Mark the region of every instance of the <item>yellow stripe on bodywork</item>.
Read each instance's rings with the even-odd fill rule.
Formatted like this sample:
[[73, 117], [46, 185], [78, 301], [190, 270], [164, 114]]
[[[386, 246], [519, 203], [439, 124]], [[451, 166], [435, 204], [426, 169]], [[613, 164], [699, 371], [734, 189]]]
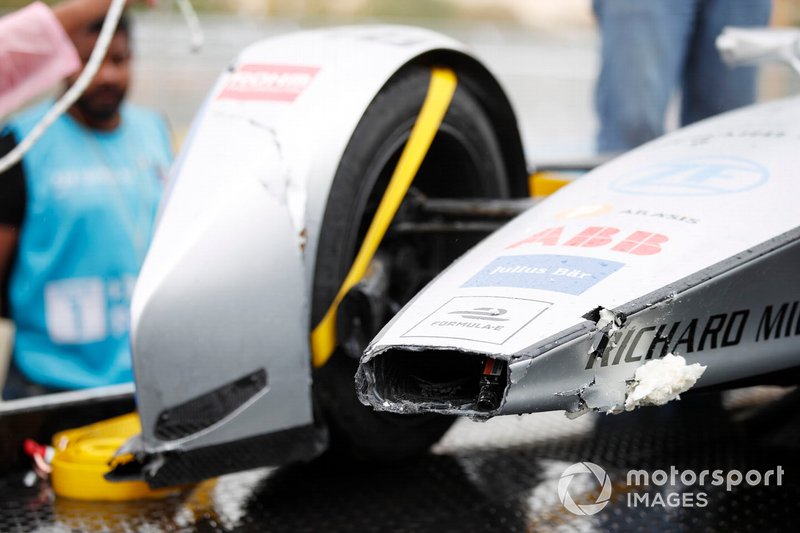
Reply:
[[456, 75], [452, 70], [441, 68], [433, 68], [428, 92], [381, 201], [355, 259], [341, 287], [324, 317], [311, 333], [312, 360], [314, 367], [321, 367], [326, 363], [332, 354], [336, 345], [336, 316], [339, 304], [350, 289], [364, 277], [377, 250], [423, 161], [448, 109], [457, 85]]

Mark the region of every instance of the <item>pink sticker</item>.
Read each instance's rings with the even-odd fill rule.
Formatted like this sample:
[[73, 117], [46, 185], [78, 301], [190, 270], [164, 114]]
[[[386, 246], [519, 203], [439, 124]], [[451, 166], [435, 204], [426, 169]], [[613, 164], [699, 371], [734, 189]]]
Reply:
[[216, 98], [221, 99], [278, 101], [292, 102], [309, 86], [320, 69], [316, 67], [281, 65], [243, 64], [230, 77], [227, 84]]

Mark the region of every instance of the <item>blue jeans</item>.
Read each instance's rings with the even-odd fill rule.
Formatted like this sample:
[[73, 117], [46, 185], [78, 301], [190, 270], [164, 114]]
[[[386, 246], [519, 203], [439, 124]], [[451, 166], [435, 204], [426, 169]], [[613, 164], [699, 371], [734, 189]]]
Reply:
[[681, 105], [680, 120], [683, 125], [754, 102], [756, 94], [756, 69], [752, 67], [727, 68], [715, 48], [715, 40], [725, 26], [764, 26], [768, 24], [772, 0], [594, 0], [594, 9], [602, 37], [601, 70], [595, 90], [595, 103], [600, 126], [598, 137], [598, 152], [611, 152], [627, 150], [663, 134], [665, 113], [674, 90], [681, 90]]

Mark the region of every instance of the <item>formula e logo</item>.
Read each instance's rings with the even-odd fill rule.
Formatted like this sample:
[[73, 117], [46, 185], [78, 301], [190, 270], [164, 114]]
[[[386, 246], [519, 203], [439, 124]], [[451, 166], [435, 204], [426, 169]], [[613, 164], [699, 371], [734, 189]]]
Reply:
[[465, 319], [492, 321], [507, 321], [507, 318], [498, 318], [508, 312], [506, 309], [487, 307], [478, 307], [468, 311], [453, 311], [447, 314], [458, 315]]
[[[601, 511], [608, 503], [611, 497], [612, 487], [610, 479], [606, 472], [599, 466], [590, 462], [582, 462], [573, 464], [566, 469], [559, 480], [558, 487], [558, 492], [559, 498], [566, 509], [576, 515], [591, 516]], [[576, 476], [587, 477], [583, 474], [590, 474], [592, 479], [590, 483], [592, 486], [596, 482], [600, 489], [599, 494], [593, 504], [577, 504], [574, 500], [569, 490], [571, 484]]]
[[665, 162], [653, 165], [631, 175], [623, 177], [612, 182], [610, 188], [617, 192], [636, 195], [669, 196], [710, 196], [743, 192], [763, 185], [769, 179], [769, 172], [762, 166], [748, 159], [728, 157], [703, 157]]
[[508, 297], [480, 296], [458, 296], [452, 298], [436, 309], [401, 336], [446, 339], [450, 341], [454, 339], [498, 345], [502, 345], [533, 321], [553, 304], [549, 302]]

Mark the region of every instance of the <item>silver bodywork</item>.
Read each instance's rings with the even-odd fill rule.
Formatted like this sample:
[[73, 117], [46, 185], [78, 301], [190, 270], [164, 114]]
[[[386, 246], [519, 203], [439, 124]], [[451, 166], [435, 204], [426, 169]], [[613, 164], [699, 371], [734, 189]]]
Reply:
[[[708, 366], [699, 386], [796, 366], [800, 293], [790, 284], [800, 216], [793, 203], [800, 189], [791, 164], [800, 134], [800, 103], [795, 99], [738, 112], [681, 131], [606, 164], [502, 228], [443, 273], [396, 316], [366, 350], [356, 379], [360, 398], [378, 409], [400, 412], [432, 411], [483, 416], [553, 409], [617, 411], [622, 407], [636, 367], [671, 350]], [[450, 66], [486, 102], [498, 102], [506, 118], [511, 115], [504, 96], [491, 76], [454, 41], [425, 30], [382, 26], [307, 31], [261, 42], [244, 50], [210, 92], [179, 157], [160, 213], [156, 234], [136, 287], [132, 309], [132, 345], [142, 434], [123, 449], [139, 458], [145, 479], [155, 486], [203, 478], [233, 470], [309, 458], [325, 449], [327, 436], [313, 405], [310, 342], [310, 308], [321, 223], [339, 162], [365, 110], [388, 80], [410, 62]], [[503, 363], [502, 399], [496, 408], [478, 410], [471, 399], [448, 397], [447, 372], [467, 362], [471, 369], [488, 358]], [[409, 395], [399, 383], [444, 359], [444, 384], [424, 380], [425, 395]], [[518, 133], [499, 131], [510, 119], [494, 123], [500, 142], [519, 145]], [[603, 323], [601, 310], [613, 312], [614, 324]], [[762, 274], [767, 278], [756, 286], [751, 281]]]
[[[415, 62], [448, 66], [479, 84], [491, 106], [501, 106], [503, 116], [514, 117], [503, 94], [491, 75], [451, 39], [420, 28], [377, 26], [315, 30], [269, 39], [245, 49], [218, 80], [193, 124], [162, 204], [155, 235], [136, 286], [132, 307], [132, 344], [138, 405], [143, 433], [120, 452], [134, 452], [150, 485], [172, 484], [263, 464], [279, 464], [316, 455], [325, 448], [327, 435], [313, 409], [310, 334], [310, 295], [313, 288], [320, 226], [339, 161], [365, 110], [387, 81], [405, 65]], [[509, 133], [519, 146], [518, 132]]]
[[[672, 352], [708, 367], [696, 386], [702, 387], [796, 367], [800, 361], [800, 290], [795, 275], [800, 253], [800, 211], [796, 204], [800, 189], [795, 163], [800, 139], [800, 99], [794, 98], [733, 112], [678, 131], [601, 166], [528, 211], [482, 242], [438, 277], [390, 322], [364, 352], [357, 377], [361, 400], [377, 409], [400, 412], [430, 411], [484, 416], [551, 410], [621, 412], [639, 366]], [[508, 364], [501, 403], [490, 411], [478, 409], [475, 399], [454, 392], [457, 380], [480, 379], [479, 363], [488, 357]], [[424, 368], [438, 366], [438, 387]], [[612, 312], [613, 322], [601, 319], [603, 310]]]
[[[402, 65], [432, 50], [459, 50], [459, 44], [426, 30], [396, 27], [334, 28], [293, 34], [258, 43], [244, 50], [217, 82], [195, 122], [175, 168], [159, 218], [157, 230], [136, 287], [132, 313], [132, 336], [138, 404], [143, 424], [142, 447], [147, 454], [204, 447], [313, 423], [309, 342], [309, 295], [312, 286], [319, 228], [337, 164], [361, 116], [378, 90]], [[153, 432], [161, 412], [261, 369], [266, 370], [266, 386], [221, 420], [181, 438], [164, 441]]]

